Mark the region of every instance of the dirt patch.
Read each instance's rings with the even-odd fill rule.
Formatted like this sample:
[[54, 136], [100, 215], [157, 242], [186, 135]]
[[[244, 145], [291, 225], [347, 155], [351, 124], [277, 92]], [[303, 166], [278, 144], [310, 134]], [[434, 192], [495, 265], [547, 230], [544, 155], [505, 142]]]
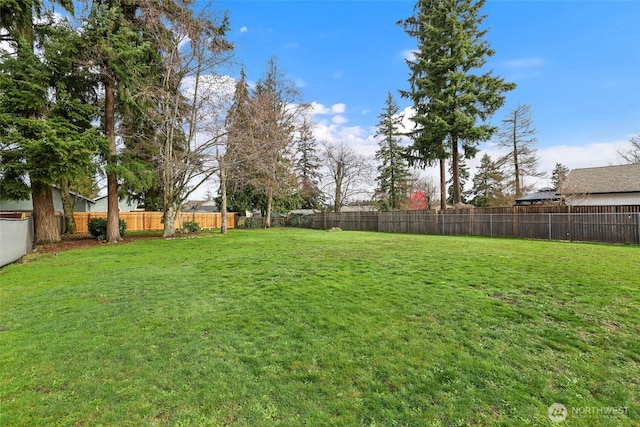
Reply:
[[[72, 249], [80, 249], [109, 244], [103, 241], [99, 241], [89, 234], [62, 235], [62, 240], [59, 242], [50, 244], [38, 245], [35, 251], [37, 253], [55, 253]], [[116, 244], [124, 244], [139, 240], [159, 239], [163, 238], [161, 234], [155, 235], [128, 235], [124, 237], [122, 241]]]

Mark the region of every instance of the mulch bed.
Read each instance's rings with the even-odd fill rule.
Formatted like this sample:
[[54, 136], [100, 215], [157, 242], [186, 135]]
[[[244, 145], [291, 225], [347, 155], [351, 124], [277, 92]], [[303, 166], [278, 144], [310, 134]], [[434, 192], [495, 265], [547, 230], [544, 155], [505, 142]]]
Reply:
[[[73, 235], [64, 235], [60, 242], [49, 244], [37, 245], [35, 252], [38, 253], [56, 253], [62, 251], [73, 249], [79, 249], [92, 247], [109, 244], [103, 241], [98, 240], [89, 234], [77, 234]], [[161, 234], [156, 235], [125, 235], [122, 241], [116, 244], [124, 244], [139, 240], [159, 239], [163, 238]]]

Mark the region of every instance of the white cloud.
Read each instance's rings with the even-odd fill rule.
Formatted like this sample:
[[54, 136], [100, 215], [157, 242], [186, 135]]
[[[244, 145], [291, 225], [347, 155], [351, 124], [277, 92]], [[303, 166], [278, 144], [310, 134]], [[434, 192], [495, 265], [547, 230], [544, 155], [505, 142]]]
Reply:
[[239, 33], [244, 33], [248, 32], [248, 30], [247, 26], [242, 26], [244, 27], [241, 27], [239, 31], [241, 32]]
[[311, 114], [316, 115], [322, 115], [343, 114], [346, 110], [346, 104], [342, 103], [335, 104], [330, 107], [327, 107], [322, 104], [312, 101], [311, 104]]
[[339, 125], [344, 124], [348, 122], [348, 119], [346, 118], [342, 115], [336, 115], [332, 117], [332, 123]]
[[402, 52], [402, 56], [405, 60], [413, 62], [416, 60], [416, 55], [418, 51], [414, 49], [408, 49], [403, 51]]
[[545, 64], [545, 59], [537, 57], [533, 57], [531, 58], [525, 58], [509, 60], [503, 63], [505, 67], [513, 69], [532, 68], [536, 68], [541, 66]]
[[346, 110], [346, 104], [342, 103], [337, 103], [339, 104], [334, 104], [331, 108], [332, 113], [341, 114], [343, 114]]

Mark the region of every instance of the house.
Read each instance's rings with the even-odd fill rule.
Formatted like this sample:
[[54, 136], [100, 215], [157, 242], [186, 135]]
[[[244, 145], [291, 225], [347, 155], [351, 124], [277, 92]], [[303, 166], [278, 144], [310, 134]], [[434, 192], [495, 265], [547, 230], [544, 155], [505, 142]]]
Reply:
[[640, 163], [639, 164], [625, 165], [574, 169], [570, 171], [562, 187], [562, 191], [566, 196], [568, 203], [574, 205], [588, 205], [592, 206], [607, 205], [640, 205]]
[[[33, 203], [31, 195], [28, 200], [15, 201], [17, 200], [0, 199], [0, 211], [9, 212], [28, 212], [33, 211]], [[74, 212], [85, 212], [96, 211], [93, 207], [95, 203], [93, 200], [71, 191], [71, 200], [74, 205]], [[54, 208], [55, 211], [63, 211], [61, 191], [58, 187], [53, 186], [52, 189]]]
[[[71, 191], [70, 191], [72, 203], [74, 203], [74, 212], [107, 212], [107, 195], [95, 199], [91, 199]], [[19, 201], [0, 198], [0, 212], [29, 212], [33, 211], [33, 202], [30, 195], [28, 200]], [[53, 186], [52, 190], [54, 210], [61, 213], [63, 210], [61, 191], [58, 187]], [[139, 210], [136, 202], [130, 202], [125, 199], [119, 199], [119, 212], [129, 212]]]
[[549, 188], [542, 188], [536, 192], [528, 194], [517, 199], [516, 200], [516, 206], [543, 205], [553, 205], [564, 204], [564, 197], [558, 193], [555, 189]]
[[378, 210], [379, 209], [375, 206], [369, 205], [360, 205], [356, 206], [345, 206], [341, 207], [340, 212], [346, 213], [347, 212], [351, 212], [351, 213], [355, 212], [359, 213], [360, 212], [377, 212]]
[[218, 207], [215, 201], [207, 200], [202, 201], [196, 200], [191, 200], [193, 201], [188, 201], [183, 204], [182, 209], [183, 212], [200, 213], [210, 213], [219, 211]]
[[[138, 208], [138, 201], [130, 201], [125, 198], [123, 199], [119, 199], [118, 204], [118, 208], [119, 212], [128, 212], [138, 211], [142, 210]], [[91, 208], [91, 212], [108, 212], [108, 196], [106, 195], [96, 198], [93, 202], [95, 203]]]

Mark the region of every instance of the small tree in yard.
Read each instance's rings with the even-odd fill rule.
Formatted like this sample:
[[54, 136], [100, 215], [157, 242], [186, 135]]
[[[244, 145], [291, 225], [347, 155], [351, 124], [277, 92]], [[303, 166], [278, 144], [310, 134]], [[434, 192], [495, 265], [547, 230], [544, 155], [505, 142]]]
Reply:
[[473, 186], [471, 193], [473, 197], [471, 202], [474, 206], [479, 207], [499, 206], [503, 204], [505, 200], [504, 198], [503, 187], [504, 176], [499, 166], [492, 160], [488, 154], [484, 154], [478, 167], [473, 180]]
[[370, 161], [364, 156], [360, 155], [350, 148], [343, 141], [336, 144], [324, 143], [324, 151], [323, 155], [324, 163], [329, 172], [324, 189], [328, 200], [330, 201], [334, 211], [338, 213], [347, 200], [363, 194], [368, 191], [366, 187], [369, 183], [371, 179], [372, 169]]

